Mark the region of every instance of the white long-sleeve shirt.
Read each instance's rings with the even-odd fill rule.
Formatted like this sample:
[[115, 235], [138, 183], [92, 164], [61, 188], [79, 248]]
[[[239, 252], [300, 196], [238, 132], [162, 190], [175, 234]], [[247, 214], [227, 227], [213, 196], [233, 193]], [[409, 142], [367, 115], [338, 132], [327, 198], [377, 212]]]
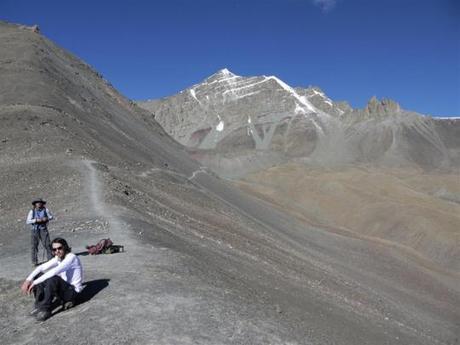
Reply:
[[[83, 288], [82, 286], [83, 274], [81, 263], [79, 257], [72, 253], [67, 253], [62, 261], [56, 256], [50, 260], [35, 268], [25, 280], [32, 281], [32, 286], [38, 285], [47, 279], [57, 275], [61, 277], [65, 281], [73, 286], [76, 292], [80, 292]], [[45, 273], [42, 275], [34, 280], [34, 277], [40, 273]]]
[[[30, 210], [27, 217], [26, 224], [35, 224], [37, 219], [33, 218], [34, 211], [32, 210]], [[54, 218], [53, 215], [48, 208], [45, 208], [47, 216], [49, 221], [53, 219]]]

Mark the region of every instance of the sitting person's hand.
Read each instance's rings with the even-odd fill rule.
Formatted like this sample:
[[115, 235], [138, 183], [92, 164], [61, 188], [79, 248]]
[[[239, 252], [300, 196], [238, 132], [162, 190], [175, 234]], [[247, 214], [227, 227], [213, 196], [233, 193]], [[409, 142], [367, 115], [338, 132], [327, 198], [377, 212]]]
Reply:
[[32, 282], [28, 280], [25, 280], [22, 285], [21, 287], [21, 291], [25, 294], [30, 294], [30, 292], [32, 289]]

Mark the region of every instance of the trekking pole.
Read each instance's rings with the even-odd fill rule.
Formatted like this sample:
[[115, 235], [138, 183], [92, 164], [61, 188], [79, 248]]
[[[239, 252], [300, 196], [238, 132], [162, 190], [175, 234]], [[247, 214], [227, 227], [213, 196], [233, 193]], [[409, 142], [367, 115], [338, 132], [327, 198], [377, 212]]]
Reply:
[[43, 263], [45, 260], [45, 252], [46, 250], [45, 245], [41, 240], [40, 243], [41, 241], [42, 253], [42, 259], [41, 263]]

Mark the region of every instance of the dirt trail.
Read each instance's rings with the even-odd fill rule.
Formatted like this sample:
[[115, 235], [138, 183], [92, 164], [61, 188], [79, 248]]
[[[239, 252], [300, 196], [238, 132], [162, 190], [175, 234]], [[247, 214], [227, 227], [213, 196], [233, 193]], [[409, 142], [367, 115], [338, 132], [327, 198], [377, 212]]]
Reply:
[[93, 167], [96, 162], [88, 160], [82, 160], [83, 175], [86, 176], [87, 184], [86, 190], [87, 198], [90, 202], [91, 208], [94, 212], [96, 216], [104, 218], [109, 224], [109, 235], [114, 235], [118, 238], [124, 241], [130, 241], [130, 244], [134, 244], [123, 231], [124, 226], [118, 217], [110, 211], [110, 209], [106, 204], [104, 200], [104, 191], [97, 175], [97, 170]]
[[105, 201], [105, 193], [103, 184], [95, 166], [96, 162], [89, 160], [82, 160], [79, 165], [80, 171], [86, 182], [86, 186], [84, 192], [88, 201], [89, 208], [93, 213], [93, 217], [102, 218], [109, 223], [108, 232], [100, 235], [100, 238], [111, 238], [114, 243], [123, 245], [126, 252], [112, 255], [83, 256], [82, 261], [84, 265], [85, 272], [90, 272], [89, 276], [96, 274], [103, 274], [110, 272], [121, 274], [126, 273], [138, 273], [148, 257], [153, 262], [165, 262], [160, 256], [164, 253], [160, 250], [156, 250], [153, 246], [144, 244], [140, 241], [133, 237], [130, 224], [124, 223], [116, 213], [122, 213], [121, 207], [109, 207]]

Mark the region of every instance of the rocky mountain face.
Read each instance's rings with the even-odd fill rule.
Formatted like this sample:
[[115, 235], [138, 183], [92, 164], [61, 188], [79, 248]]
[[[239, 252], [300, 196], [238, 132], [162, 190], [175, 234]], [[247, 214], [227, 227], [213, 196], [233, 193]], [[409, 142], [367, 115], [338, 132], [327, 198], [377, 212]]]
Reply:
[[[185, 148], [170, 137], [147, 112], [129, 101], [88, 65], [41, 35], [38, 29], [0, 22], [0, 223], [0, 338], [2, 344], [62, 344], [63, 334], [68, 344], [306, 344], [450, 344], [457, 339], [460, 297], [458, 275], [407, 249], [353, 234], [343, 228], [303, 222], [280, 209], [240, 191], [191, 159]], [[23, 224], [34, 197], [43, 197], [57, 218], [49, 225], [51, 237], [65, 237], [81, 260], [84, 268], [84, 288], [77, 306], [65, 312], [58, 311], [42, 324], [27, 316], [33, 305], [32, 297], [20, 295], [19, 286], [30, 271], [30, 229]], [[293, 107], [300, 114], [309, 114], [311, 107], [319, 108], [322, 97], [314, 89], [310, 102], [305, 94], [296, 91], [295, 101], [277, 106], [280, 112]], [[123, 254], [85, 256], [85, 246], [107, 237], [126, 247]], [[297, 119], [311, 135], [307, 142], [315, 143], [318, 127], [325, 130], [322, 112], [309, 119]], [[206, 139], [210, 132], [225, 133], [232, 124], [220, 113], [208, 134], [195, 138], [211, 150], [212, 138]], [[244, 136], [257, 132], [263, 148], [265, 131], [274, 140], [280, 133], [256, 122], [249, 126], [245, 116]], [[347, 109], [345, 104], [334, 104], [337, 116]], [[273, 148], [256, 150], [254, 144], [239, 150], [269, 152]], [[281, 97], [292, 90], [287, 87], [272, 96]], [[258, 82], [280, 84], [276, 79]], [[197, 102], [189, 91], [190, 102]], [[453, 135], [449, 127], [442, 128]], [[456, 138], [449, 145], [456, 146]]]
[[[456, 143], [455, 134], [460, 124], [460, 120], [446, 126], [446, 122], [404, 110], [393, 100], [372, 98], [364, 109], [353, 109], [345, 102], [334, 102], [317, 87], [293, 88], [274, 76], [242, 77], [223, 69], [202, 82], [168, 98], [137, 103], [151, 112], [153, 116], [171, 136], [184, 145], [195, 150], [195, 157], [224, 176], [233, 177], [293, 159], [316, 165], [337, 165], [349, 163], [370, 163], [391, 166], [414, 165], [429, 169], [458, 167], [460, 148]], [[457, 129], [441, 130], [445, 127], [453, 127]]]

